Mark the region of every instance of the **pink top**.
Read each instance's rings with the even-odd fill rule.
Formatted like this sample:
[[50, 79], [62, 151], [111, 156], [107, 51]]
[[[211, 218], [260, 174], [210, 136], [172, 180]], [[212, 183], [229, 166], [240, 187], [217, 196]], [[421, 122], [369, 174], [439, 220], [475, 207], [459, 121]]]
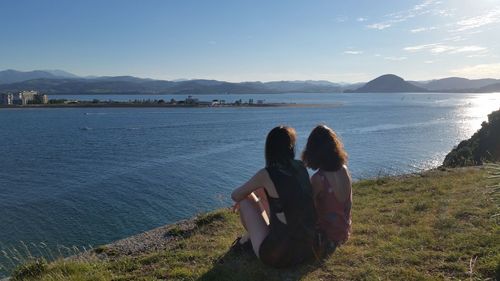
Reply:
[[334, 241], [340, 244], [346, 242], [350, 236], [351, 228], [351, 216], [352, 194], [352, 190], [349, 194], [349, 196], [345, 202], [340, 202], [337, 198], [334, 192], [335, 186], [330, 185], [328, 180], [322, 171], [318, 171], [320, 177], [323, 184], [323, 190], [316, 196], [315, 200], [317, 215], [317, 226], [320, 231], [325, 234], [327, 239], [330, 241]]

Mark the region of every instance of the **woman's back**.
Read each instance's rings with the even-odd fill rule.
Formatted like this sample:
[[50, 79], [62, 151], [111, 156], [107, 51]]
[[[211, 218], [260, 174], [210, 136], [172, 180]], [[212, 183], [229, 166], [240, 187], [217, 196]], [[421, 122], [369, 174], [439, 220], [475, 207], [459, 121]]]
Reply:
[[[295, 160], [288, 166], [277, 165], [266, 168], [273, 183], [279, 197], [275, 198], [267, 194], [270, 207], [270, 232], [262, 244], [259, 252], [260, 257], [266, 263], [278, 267], [287, 266], [299, 263], [311, 255], [313, 246], [315, 222], [315, 218], [314, 205], [312, 197], [312, 190], [307, 171], [301, 162]], [[283, 212], [286, 223], [277, 217]]]
[[340, 244], [346, 241], [350, 237], [351, 223], [351, 215], [352, 195], [351, 180], [346, 166], [343, 167], [337, 171], [327, 171], [319, 170], [312, 178], [316, 211], [318, 218], [318, 228], [326, 237], [330, 241]]
[[[290, 166], [275, 166], [267, 167], [266, 169], [277, 193], [279, 198], [278, 200], [274, 200], [272, 194], [267, 194], [268, 198], [274, 202], [278, 201], [282, 210], [273, 210], [278, 212], [284, 212], [286, 220], [286, 224], [290, 227], [304, 226], [308, 227], [313, 225], [314, 217], [314, 205], [313, 201], [312, 190], [307, 171], [301, 161], [293, 160]], [[273, 206], [270, 206], [272, 211]]]

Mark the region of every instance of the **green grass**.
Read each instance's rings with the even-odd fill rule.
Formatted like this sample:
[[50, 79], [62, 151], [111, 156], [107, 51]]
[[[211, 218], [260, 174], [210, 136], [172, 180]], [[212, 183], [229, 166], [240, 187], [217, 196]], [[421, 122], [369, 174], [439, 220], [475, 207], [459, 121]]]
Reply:
[[238, 217], [228, 210], [220, 210], [197, 217], [193, 231], [172, 228], [171, 233], [175, 238], [165, 250], [126, 256], [116, 255], [109, 246], [97, 247], [96, 255], [82, 259], [60, 259], [50, 263], [28, 263], [16, 269], [13, 276], [20, 280], [265, 280], [436, 280], [450, 279], [473, 280], [499, 280], [500, 268], [499, 183], [500, 179], [491, 176], [492, 172], [500, 175], [500, 166], [491, 165], [486, 169], [457, 169], [429, 171], [418, 175], [359, 181], [353, 186], [353, 234], [351, 239], [326, 260], [312, 261], [299, 267], [287, 269], [272, 269], [262, 264], [250, 254], [236, 254], [228, 250], [231, 243], [242, 231]]

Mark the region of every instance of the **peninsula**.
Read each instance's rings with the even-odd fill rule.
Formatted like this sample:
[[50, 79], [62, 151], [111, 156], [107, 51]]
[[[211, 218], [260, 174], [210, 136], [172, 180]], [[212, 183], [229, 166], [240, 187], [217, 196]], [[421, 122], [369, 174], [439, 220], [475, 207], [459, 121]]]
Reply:
[[244, 100], [240, 99], [233, 101], [214, 99], [210, 101], [204, 101], [192, 96], [182, 99], [177, 100], [173, 98], [166, 101], [163, 99], [140, 99], [125, 101], [102, 100], [94, 99], [91, 101], [83, 100], [49, 99], [47, 95], [39, 93], [36, 91], [25, 91], [15, 94], [0, 94], [0, 108], [86, 108], [90, 107], [99, 108], [106, 108], [113, 107], [117, 108], [136, 107], [188, 108], [227, 107], [336, 107], [340, 104], [308, 104], [286, 103], [268, 103], [263, 100], [255, 100], [251, 98]]

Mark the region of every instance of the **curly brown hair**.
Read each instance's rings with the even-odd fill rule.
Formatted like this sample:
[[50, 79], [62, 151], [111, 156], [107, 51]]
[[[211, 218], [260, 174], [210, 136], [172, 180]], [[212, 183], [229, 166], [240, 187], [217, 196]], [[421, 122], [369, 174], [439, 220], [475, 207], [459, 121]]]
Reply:
[[324, 125], [317, 125], [312, 131], [309, 137], [305, 148], [302, 154], [302, 159], [306, 166], [314, 170], [320, 169], [327, 171], [338, 171], [343, 165], [347, 163], [348, 156], [340, 139], [332, 129]]

